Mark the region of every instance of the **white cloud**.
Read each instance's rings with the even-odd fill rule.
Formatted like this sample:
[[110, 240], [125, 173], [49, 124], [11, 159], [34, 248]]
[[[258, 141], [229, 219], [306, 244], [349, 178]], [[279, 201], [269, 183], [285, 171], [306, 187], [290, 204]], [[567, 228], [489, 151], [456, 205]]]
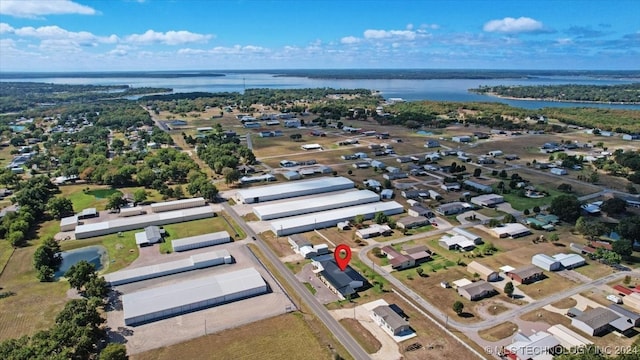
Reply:
[[571, 45], [573, 42], [574, 41], [570, 38], [561, 38], [557, 39], [555, 44], [558, 45], [562, 46], [565, 45]]
[[533, 19], [528, 17], [523, 17], [517, 18], [507, 17], [502, 19], [496, 20], [492, 20], [488, 22], [484, 25], [483, 30], [487, 32], [515, 33], [526, 32], [535, 32], [543, 30], [543, 26], [542, 22]]
[[83, 5], [67, 0], [39, 0], [35, 1], [13, 0], [2, 0], [0, 3], [0, 14], [14, 16], [14, 17], [31, 18], [47, 15], [74, 14], [87, 15], [92, 15], [96, 14], [96, 10], [88, 6]]
[[440, 28], [440, 25], [436, 24], [421, 24], [420, 27], [420, 29], [424, 30], [427, 29], [436, 30]]
[[414, 26], [413, 24], [409, 23], [408, 25], [407, 23], [406, 29], [409, 30], [413, 30]]
[[414, 40], [417, 36], [416, 32], [409, 30], [381, 30], [369, 29], [364, 31], [364, 37], [368, 39], [389, 39], [393, 38], [397, 39]]
[[13, 27], [6, 23], [0, 23], [0, 34], [7, 33], [13, 33], [15, 29]]
[[126, 37], [126, 41], [134, 43], [143, 44], [161, 43], [168, 45], [178, 45], [188, 43], [201, 42], [205, 42], [213, 37], [212, 35], [204, 34], [198, 34], [183, 30], [179, 31], [157, 32], [153, 30], [148, 30], [143, 34], [133, 34]]
[[340, 42], [343, 44], [354, 44], [360, 42], [360, 39], [356, 37], [352, 36], [346, 36], [348, 37], [343, 37]]
[[86, 44], [89, 43], [95, 44], [96, 43], [116, 43], [118, 39], [117, 35], [112, 35], [104, 37], [98, 36], [86, 31], [74, 32], [69, 31], [56, 26], [44, 26], [39, 28], [29, 27], [15, 28], [7, 29], [12, 33], [21, 37], [33, 37], [45, 40], [49, 39], [54, 40], [68, 40]]
[[226, 47], [220, 46], [207, 50], [203, 49], [185, 48], [179, 49], [176, 54], [185, 55], [201, 55], [205, 54], [222, 55], [244, 55], [255, 54], [259, 53], [262, 54], [271, 52], [270, 49], [258, 46], [250, 45], [243, 46], [239, 45], [235, 45], [231, 47]]

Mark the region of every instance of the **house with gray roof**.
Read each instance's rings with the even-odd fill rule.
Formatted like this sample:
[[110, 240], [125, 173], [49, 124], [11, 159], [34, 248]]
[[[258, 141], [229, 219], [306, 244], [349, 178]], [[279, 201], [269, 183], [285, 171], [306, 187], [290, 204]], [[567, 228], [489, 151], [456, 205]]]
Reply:
[[465, 297], [467, 300], [476, 301], [484, 298], [493, 296], [493, 295], [497, 294], [497, 290], [493, 286], [487, 282], [483, 280], [480, 280], [457, 288], [458, 295]]
[[[623, 332], [633, 327], [630, 323], [628, 327], [620, 323], [621, 316], [620, 316], [610, 309], [603, 307], [598, 307], [584, 312], [579, 316], [572, 319], [571, 325], [576, 328], [591, 336], [598, 336], [603, 335], [614, 329]], [[622, 322], [627, 322], [623, 320]]]
[[629, 323], [636, 327], [640, 326], [640, 314], [633, 311], [629, 310], [618, 304], [611, 304], [607, 307], [621, 317], [626, 318]]
[[380, 327], [392, 336], [401, 336], [404, 334], [413, 332], [407, 320], [401, 316], [388, 305], [380, 305], [372, 310], [371, 317]]

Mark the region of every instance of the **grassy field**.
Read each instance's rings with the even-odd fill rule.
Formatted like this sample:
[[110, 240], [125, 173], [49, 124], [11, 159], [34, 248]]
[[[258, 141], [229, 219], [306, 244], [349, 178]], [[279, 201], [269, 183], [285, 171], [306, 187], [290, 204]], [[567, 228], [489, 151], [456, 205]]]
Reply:
[[363, 348], [367, 353], [372, 354], [377, 352], [382, 346], [378, 339], [362, 325], [357, 320], [349, 318], [344, 318], [339, 321], [344, 328], [350, 333]]
[[485, 340], [493, 342], [501, 340], [511, 336], [518, 330], [518, 326], [511, 322], [506, 322], [487, 329], [478, 331], [478, 335]]
[[[244, 239], [246, 236], [240, 227], [235, 224], [231, 218], [227, 216], [223, 217], [219, 215], [213, 218], [203, 219], [180, 223], [165, 225], [163, 227], [166, 233], [164, 240], [159, 247], [160, 252], [164, 253], [168, 253], [172, 252], [172, 248], [171, 241], [177, 239], [199, 235], [203, 234], [223, 231], [227, 231], [233, 239]], [[225, 217], [233, 225], [233, 229], [225, 220]], [[235, 236], [236, 232], [239, 233], [237, 237]]]
[[316, 338], [300, 313], [291, 313], [267, 319], [191, 340], [186, 342], [145, 352], [129, 357], [133, 360], [162, 360], [185, 359], [195, 360], [202, 359], [271, 359], [275, 360], [284, 359], [332, 359], [332, 352]]
[[63, 307], [67, 300], [66, 292], [69, 288], [68, 283], [64, 281], [49, 283], [42, 283], [37, 280], [35, 270], [33, 266], [33, 255], [37, 247], [37, 241], [31, 246], [16, 249], [0, 278], [1, 289], [15, 294], [0, 300], [0, 341], [32, 334], [40, 330], [48, 328], [53, 322], [56, 315]]
[[105, 265], [103, 272], [108, 273], [116, 271], [126, 267], [132, 263], [137, 258], [139, 254], [138, 248], [135, 242], [135, 233], [140, 231], [140, 229], [123, 232], [120, 234], [113, 234], [86, 239], [78, 240], [67, 240], [60, 243], [63, 251], [75, 249], [93, 245], [101, 245], [105, 247], [107, 251], [109, 259], [109, 263]]
[[543, 322], [549, 324], [549, 325], [560, 324], [570, 328], [571, 320], [569, 317], [553, 312], [548, 311], [544, 309], [539, 309], [525, 314], [520, 317], [522, 320], [534, 322]]

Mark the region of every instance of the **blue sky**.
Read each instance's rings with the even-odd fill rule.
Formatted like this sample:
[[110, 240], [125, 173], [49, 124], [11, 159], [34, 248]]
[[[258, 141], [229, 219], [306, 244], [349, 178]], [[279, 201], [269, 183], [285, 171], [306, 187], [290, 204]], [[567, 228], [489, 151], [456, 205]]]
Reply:
[[382, 0], [234, 0], [104, 0], [100, 1], [78, 0], [0, 0], [0, 71], [64, 71], [237, 69], [341, 68], [590, 69], [640, 69], [640, 0], [599, 1], [525, 0], [494, 1]]

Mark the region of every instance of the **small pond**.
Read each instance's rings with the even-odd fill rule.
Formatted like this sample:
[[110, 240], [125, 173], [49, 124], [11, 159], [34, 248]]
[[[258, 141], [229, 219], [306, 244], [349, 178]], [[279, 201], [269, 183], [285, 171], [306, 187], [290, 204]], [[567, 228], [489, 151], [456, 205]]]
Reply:
[[424, 135], [428, 136], [433, 135], [433, 132], [421, 130], [420, 130], [416, 132], [419, 135]]
[[101, 270], [108, 261], [108, 255], [107, 250], [103, 246], [95, 245], [61, 252], [63, 260], [59, 269], [55, 274], [56, 278], [62, 277], [68, 269], [75, 264], [83, 260], [87, 261], [93, 264], [97, 270]]

